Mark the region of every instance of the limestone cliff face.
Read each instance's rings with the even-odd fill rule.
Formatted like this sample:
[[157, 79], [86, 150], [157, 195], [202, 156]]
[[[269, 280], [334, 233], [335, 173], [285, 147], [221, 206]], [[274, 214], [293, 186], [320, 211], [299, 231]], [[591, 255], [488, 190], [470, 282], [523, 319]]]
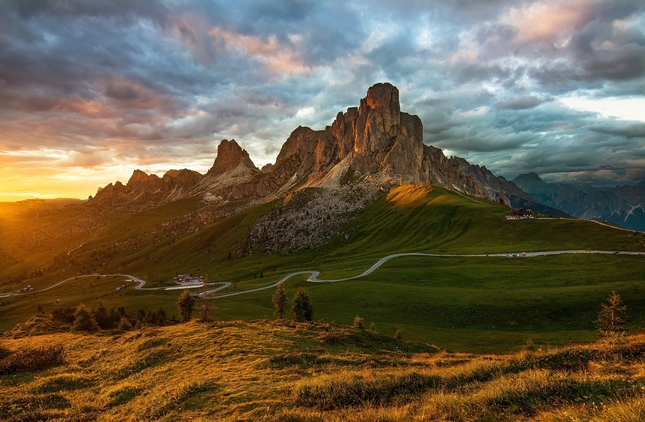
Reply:
[[391, 185], [405, 182], [438, 184], [470, 194], [508, 204], [508, 198], [494, 181], [495, 176], [486, 169], [477, 167], [470, 168], [463, 166], [461, 161], [456, 161], [446, 158], [440, 149], [423, 144], [423, 125], [418, 116], [411, 115], [400, 111], [398, 88], [388, 83], [380, 83], [369, 88], [366, 97], [360, 101], [360, 106], [350, 108], [344, 113], [339, 113], [331, 126], [319, 131], [304, 127], [297, 128], [282, 147], [275, 164], [258, 185], [257, 194], [262, 196], [306, 186], [332, 186], [353, 181], [369, 179], [378, 184]]

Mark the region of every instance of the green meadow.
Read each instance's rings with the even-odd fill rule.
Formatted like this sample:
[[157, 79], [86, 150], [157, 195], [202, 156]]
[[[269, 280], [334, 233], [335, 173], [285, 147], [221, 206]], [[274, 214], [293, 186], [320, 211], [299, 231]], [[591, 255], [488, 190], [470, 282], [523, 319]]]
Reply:
[[[454, 254], [501, 253], [578, 249], [645, 251], [645, 234], [605, 227], [589, 221], [550, 219], [511, 221], [504, 220], [508, 207], [436, 187], [407, 185], [396, 188], [353, 217], [335, 236], [316, 249], [267, 255], [252, 249], [250, 256], [238, 256], [236, 248], [256, 221], [279, 203], [260, 205], [192, 233], [167, 240], [155, 240], [152, 228], [197, 206], [195, 201], [184, 201], [129, 217], [105, 229], [75, 253], [76, 260], [90, 262], [95, 251], [136, 239], [136, 250], [116, 251], [100, 272], [129, 274], [149, 280], [145, 287], [165, 286], [176, 273], [188, 272], [205, 277], [208, 282], [226, 281], [234, 283], [221, 294], [269, 285], [292, 271], [319, 270], [321, 280], [356, 276], [386, 255], [405, 252], [421, 252]], [[349, 325], [357, 314], [388, 336], [400, 329], [406, 339], [428, 342], [449, 350], [473, 352], [502, 352], [519, 349], [529, 338], [543, 347], [596, 340], [594, 321], [601, 303], [613, 289], [621, 294], [629, 309], [629, 330], [636, 332], [645, 325], [645, 297], [642, 287], [645, 256], [580, 254], [506, 259], [498, 257], [405, 257], [393, 259], [365, 278], [335, 283], [308, 283], [305, 275], [292, 278], [285, 285], [290, 298], [298, 287], [307, 287], [314, 301], [315, 318]], [[34, 315], [39, 304], [46, 312], [54, 306], [73, 306], [79, 302], [95, 308], [100, 300], [106, 306], [124, 306], [130, 314], [139, 308], [156, 309], [161, 306], [170, 315], [177, 314], [175, 304], [179, 291], [135, 291], [131, 285], [123, 292], [113, 291], [124, 279], [95, 277], [75, 280], [46, 292], [0, 299], [0, 329], [8, 329]], [[218, 320], [274, 318], [270, 290], [216, 299]], [[45, 287], [70, 275], [59, 272], [29, 282], [33, 285]], [[52, 303], [60, 297], [62, 305]]]

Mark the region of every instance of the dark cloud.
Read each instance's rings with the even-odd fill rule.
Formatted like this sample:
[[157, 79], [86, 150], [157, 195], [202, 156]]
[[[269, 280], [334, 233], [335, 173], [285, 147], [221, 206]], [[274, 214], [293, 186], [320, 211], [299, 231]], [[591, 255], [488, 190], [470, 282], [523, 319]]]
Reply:
[[626, 126], [618, 127], [614, 127], [604, 126], [596, 127], [592, 129], [593, 131], [610, 135], [623, 137], [631, 139], [634, 138], [645, 138], [645, 123], [641, 124], [634, 124]]
[[[642, 26], [644, 9], [642, 1], [603, 0], [586, 2], [449, 0], [441, 2], [413, 0], [361, 2], [288, 0], [284, 2], [203, 0], [7, 0], [0, 3], [0, 151], [47, 151], [67, 157], [57, 164], [71, 167], [98, 168], [131, 162], [151, 167], [162, 162], [210, 166], [220, 138], [236, 138], [259, 165], [273, 160], [283, 141], [298, 124], [321, 129], [332, 122], [337, 112], [358, 104], [372, 83], [388, 81], [400, 87], [402, 109], [423, 118], [425, 143], [445, 148], [508, 177], [531, 170], [560, 176], [576, 172], [578, 179], [607, 181], [609, 165], [616, 180], [635, 180], [644, 162], [642, 123], [607, 120], [597, 112], [572, 110], [557, 100], [562, 96], [581, 93], [592, 98], [645, 96], [645, 37]], [[541, 12], [558, 19], [540, 21], [546, 25], [530, 25]]]
[[515, 98], [510, 100], [501, 101], [495, 104], [495, 107], [499, 109], [514, 110], [522, 110], [535, 108], [546, 101], [553, 100], [550, 98], [543, 99], [536, 96], [528, 96], [526, 97]]

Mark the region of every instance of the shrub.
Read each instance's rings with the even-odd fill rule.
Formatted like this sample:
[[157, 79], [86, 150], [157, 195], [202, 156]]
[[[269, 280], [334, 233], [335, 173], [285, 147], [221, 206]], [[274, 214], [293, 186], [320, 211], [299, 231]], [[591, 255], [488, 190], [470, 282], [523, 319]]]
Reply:
[[356, 315], [355, 319], [354, 317], [353, 326], [354, 328], [363, 330], [365, 329], [364, 322], [364, 318], [362, 318], [357, 315]]
[[6, 375], [18, 372], [33, 371], [38, 371], [62, 363], [64, 358], [64, 349], [62, 345], [55, 345], [51, 346], [45, 346], [38, 348], [32, 348], [22, 349], [10, 355], [0, 362], [0, 375]]

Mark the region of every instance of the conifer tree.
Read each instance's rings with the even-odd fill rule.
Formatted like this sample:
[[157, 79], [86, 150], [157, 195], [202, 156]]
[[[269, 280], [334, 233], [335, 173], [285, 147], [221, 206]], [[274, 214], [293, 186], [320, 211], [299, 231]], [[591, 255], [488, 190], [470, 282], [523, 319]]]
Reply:
[[278, 315], [279, 319], [283, 318], [287, 301], [286, 293], [282, 284], [280, 284], [273, 295], [272, 300], [275, 309], [275, 313]]
[[621, 297], [614, 290], [608, 297], [606, 303], [602, 303], [598, 318], [595, 323], [602, 337], [608, 339], [617, 339], [625, 334], [624, 319], [624, 314], [627, 308], [623, 303]]
[[204, 297], [203, 302], [203, 304], [200, 310], [200, 322], [210, 322], [213, 320], [212, 315], [216, 308], [212, 303], [213, 298], [208, 298]]
[[108, 310], [103, 306], [101, 302], [99, 302], [99, 306], [93, 313], [96, 321], [101, 329], [106, 330], [112, 328], [112, 322]]
[[84, 304], [80, 304], [77, 308], [75, 314], [74, 313], [75, 318], [74, 322], [72, 326], [72, 331], [78, 331], [93, 332], [97, 331], [99, 327], [97, 322], [91, 312]]
[[301, 322], [304, 321], [312, 321], [313, 317], [313, 305], [310, 297], [307, 290], [303, 288], [299, 288], [294, 296], [292, 304], [292, 315], [295, 321]]
[[118, 329], [122, 331], [128, 331], [132, 329], [132, 326], [129, 320], [125, 317], [121, 317], [121, 319], [118, 326]]
[[180, 315], [180, 322], [188, 322], [191, 320], [194, 307], [195, 303], [195, 299], [191, 294], [187, 288], [180, 296], [177, 303], [177, 307]]

